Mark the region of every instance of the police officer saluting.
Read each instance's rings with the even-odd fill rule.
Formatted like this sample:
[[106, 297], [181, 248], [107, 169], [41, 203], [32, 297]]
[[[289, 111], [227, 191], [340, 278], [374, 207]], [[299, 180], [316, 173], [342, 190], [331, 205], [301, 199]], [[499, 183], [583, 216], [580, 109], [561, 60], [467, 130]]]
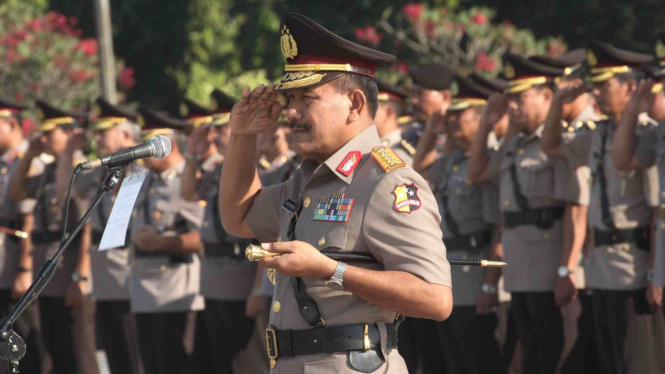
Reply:
[[402, 138], [402, 132], [398, 120], [401, 116], [403, 104], [409, 94], [405, 91], [381, 81], [377, 79], [376, 83], [379, 90], [378, 97], [379, 104], [374, 122], [376, 126], [382, 145], [393, 148], [400, 158], [405, 161], [408, 165], [412, 165], [414, 155], [416, 151], [414, 146], [406, 140]]
[[[89, 247], [77, 237], [60, 259], [54, 274], [40, 296], [39, 303], [42, 331], [46, 347], [53, 361], [55, 372], [70, 373], [98, 373], [95, 354], [94, 321], [94, 302], [90, 294], [91, 282]], [[69, 213], [68, 222], [64, 222], [64, 199], [59, 199], [56, 192], [56, 169], [58, 161], [74, 131], [86, 119], [86, 114], [62, 110], [41, 101], [36, 101], [37, 113], [41, 123], [37, 130], [43, 134], [31, 142], [24, 159], [20, 162], [11, 187], [11, 196], [15, 201], [35, 197], [36, 203], [34, 214], [35, 225], [32, 235], [32, 241], [35, 247], [34, 253], [35, 267], [39, 269], [58, 251], [64, 227], [71, 229], [79, 219], [79, 211], [75, 203], [71, 204]], [[29, 175], [31, 161], [43, 152], [55, 158], [54, 162], [47, 164], [40, 175]]]
[[201, 248], [199, 231], [203, 215], [203, 207], [196, 202], [185, 201], [181, 197], [181, 181], [185, 160], [179, 147], [178, 130], [185, 130], [190, 126], [187, 122], [167, 116], [144, 107], [140, 107], [138, 121], [142, 128], [142, 136], [144, 141], [156, 135], [165, 135], [171, 139], [172, 151], [168, 156], [160, 159], [151, 158], [145, 159], [145, 165], [151, 172], [144, 182], [135, 205], [134, 216], [131, 222], [132, 243], [134, 255], [130, 277], [130, 297], [131, 309], [136, 315], [139, 338], [139, 346], [146, 373], [193, 373], [195, 365], [190, 354], [194, 342], [185, 340], [185, 336], [193, 336], [196, 322], [196, 312], [204, 309], [204, 299], [199, 295], [200, 277], [200, 264], [199, 253]]
[[[10, 183], [28, 146], [28, 142], [23, 137], [21, 121], [23, 111], [27, 110], [28, 106], [6, 99], [0, 98], [0, 203], [3, 208], [0, 212], [0, 227], [7, 232], [0, 233], [0, 313], [4, 316], [8, 315], [18, 299], [29, 287], [33, 279], [33, 266], [31, 242], [28, 236], [22, 234], [32, 230], [34, 200], [28, 199], [17, 202], [10, 200]], [[32, 304], [18, 319], [13, 328], [27, 343], [27, 359], [21, 363], [21, 372], [40, 374], [42, 365], [43, 345], [39, 331], [37, 304]], [[3, 362], [0, 366], [0, 373], [8, 373], [8, 364]]]
[[[197, 330], [207, 337], [206, 345], [211, 354], [202, 358], [214, 373], [233, 373], [233, 359], [246, 346], [254, 327], [253, 320], [245, 316], [245, 302], [252, 289], [256, 266], [244, 258], [244, 250], [249, 244], [249, 240], [231, 236], [223, 230], [219, 209], [219, 182], [222, 170], [223, 155], [230, 133], [228, 126], [228, 114], [236, 101], [229, 98], [223, 101], [214, 100], [217, 119], [213, 119], [213, 111], [194, 105], [189, 101], [185, 101], [188, 111], [187, 121], [198, 127], [188, 138], [188, 158], [182, 182], [182, 194], [184, 199], [190, 201], [202, 201], [206, 209], [201, 230], [201, 240], [203, 248], [203, 256], [201, 264], [201, 294], [205, 299], [206, 308], [202, 313], [204, 330]], [[195, 190], [194, 194], [186, 193]]]
[[[442, 240], [435, 200], [425, 181], [402, 161], [391, 149], [381, 146], [376, 129], [372, 124], [377, 105], [377, 88], [372, 78], [376, 69], [394, 64], [395, 57], [344, 40], [302, 15], [290, 13], [282, 23], [280, 44], [287, 62], [286, 74], [277, 87], [261, 85], [252, 91], [246, 88], [241, 99], [233, 108], [230, 125], [232, 131], [222, 176], [220, 197], [224, 226], [231, 234], [258, 238], [266, 249], [282, 255], [262, 261], [262, 266], [276, 269], [277, 275], [269, 327], [266, 332], [269, 343], [268, 351], [274, 373], [291, 373], [315, 370], [324, 373], [380, 372], [385, 373], [405, 373], [405, 363], [395, 349], [398, 315], [444, 320], [452, 309], [450, 270]], [[289, 181], [262, 189], [256, 170], [256, 136], [277, 121], [281, 112], [276, 91], [286, 92], [289, 102], [287, 113], [291, 123], [296, 151], [306, 158]], [[377, 265], [345, 264], [324, 256], [321, 251], [346, 251], [370, 254], [378, 260]]]
[[[636, 168], [629, 172], [621, 172], [612, 166], [610, 158], [610, 148], [619, 120], [623, 117], [626, 106], [639, 81], [640, 66], [652, 60], [652, 56], [621, 50], [605, 43], [594, 42], [590, 44], [589, 59], [594, 94], [601, 110], [608, 117], [597, 122], [595, 130], [575, 133], [572, 140], [562, 141], [561, 131], [547, 131], [543, 136], [543, 149], [550, 155], [568, 160], [572, 167], [588, 165], [592, 172], [591, 201], [589, 210], [590, 248], [585, 270], [586, 286], [593, 290], [592, 299], [593, 316], [596, 328], [596, 344], [601, 371], [605, 373], [623, 373], [627, 368], [623, 352], [631, 315], [649, 313], [649, 302], [653, 303], [652, 295], [659, 290], [648, 283], [647, 272], [654, 267], [651, 257], [651, 224], [657, 200], [658, 181], [655, 169]], [[585, 88], [580, 85], [561, 92], [562, 100], [579, 95]], [[551, 107], [555, 115], [561, 113], [561, 105]], [[641, 126], [637, 131], [639, 136], [646, 130], [646, 126]], [[632, 305], [634, 312], [627, 310]], [[553, 123], [559, 121], [553, 117]]]

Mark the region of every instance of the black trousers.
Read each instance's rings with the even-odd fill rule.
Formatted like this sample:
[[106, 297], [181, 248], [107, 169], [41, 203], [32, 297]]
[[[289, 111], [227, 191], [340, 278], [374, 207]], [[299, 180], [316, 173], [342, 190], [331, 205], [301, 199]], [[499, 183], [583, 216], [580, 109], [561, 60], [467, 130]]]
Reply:
[[195, 373], [195, 366], [192, 354], [193, 348], [193, 338], [190, 343], [188, 337], [193, 337], [196, 320], [196, 312], [166, 312], [162, 313], [136, 313], [136, 319], [140, 354], [146, 374], [190, 374]]
[[398, 331], [398, 350], [400, 354], [404, 359], [409, 373], [417, 373], [420, 367], [422, 373], [444, 373], [445, 367], [444, 356], [441, 354], [443, 349], [440, 340], [437, 335], [436, 321], [431, 320], [407, 317], [401, 324]]
[[254, 327], [254, 319], [245, 316], [245, 300], [226, 301], [206, 298], [205, 302], [206, 306], [205, 310], [201, 312], [202, 318], [197, 321], [197, 341], [196, 356], [200, 366], [200, 373], [233, 373], [233, 361], [242, 349], [246, 347], [251, 337]]
[[[26, 344], [27, 348], [26, 354], [20, 362], [19, 368], [21, 373], [32, 374], [40, 374], [42, 369], [43, 364], [49, 365], [49, 360], [41, 334], [41, 330], [39, 320], [38, 302], [34, 302], [24, 311], [14, 324], [12, 328], [17, 334], [23, 338]], [[11, 289], [2, 289], [0, 292], [0, 319], [7, 317], [18, 300], [11, 299]], [[5, 374], [9, 372], [9, 363], [0, 359], [0, 374]]]
[[628, 372], [624, 358], [624, 342], [626, 337], [631, 314], [649, 314], [647, 298], [645, 289], [627, 291], [601, 290], [593, 290], [592, 297], [593, 316], [595, 328], [597, 353], [601, 372], [605, 374], [622, 374]]
[[96, 316], [97, 326], [97, 335], [101, 344], [101, 348], [105, 350], [111, 374], [139, 374], [143, 372], [138, 353], [138, 347], [135, 317], [130, 311], [130, 305], [128, 300], [106, 300], [102, 301], [97, 301], [97, 311]]
[[496, 314], [476, 314], [476, 306], [462, 306], [454, 308], [452, 313], [446, 321], [436, 323], [438, 335], [445, 355], [445, 361], [446, 373], [451, 374], [505, 373], [507, 369], [504, 365], [500, 352], [499, 342], [493, 336], [498, 323]]
[[553, 292], [513, 292], [511, 304], [516, 325], [516, 329], [522, 350], [522, 360], [521, 364], [523, 373], [528, 374], [534, 373], [549, 374], [554, 374], [562, 352], [564, 342], [563, 321], [559, 308], [556, 306]]
[[601, 373], [599, 365], [597, 353], [593, 313], [592, 296], [592, 291], [588, 290], [581, 290], [578, 297], [581, 307], [581, 314], [577, 322], [577, 330], [578, 334], [574, 346], [563, 364], [561, 370], [562, 373]]
[[39, 297], [39, 307], [42, 332], [46, 348], [53, 362], [53, 369], [52, 374], [95, 374], [99, 373], [95, 350], [95, 304], [91, 296], [86, 296], [82, 306], [76, 307], [65, 307], [65, 297]]

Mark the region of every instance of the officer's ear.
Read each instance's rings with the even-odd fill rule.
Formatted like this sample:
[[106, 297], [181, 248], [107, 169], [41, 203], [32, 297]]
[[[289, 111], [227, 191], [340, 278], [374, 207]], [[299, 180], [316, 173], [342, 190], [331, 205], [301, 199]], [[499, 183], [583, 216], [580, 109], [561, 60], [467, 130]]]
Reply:
[[443, 90], [441, 92], [444, 103], [448, 104], [448, 106], [451, 104], [452, 100], [452, 94], [451, 90]]
[[368, 110], [367, 103], [367, 99], [364, 93], [359, 89], [354, 89], [349, 92], [348, 96], [351, 102], [351, 106], [350, 106], [349, 111], [348, 122], [354, 122], [358, 120], [363, 112]]

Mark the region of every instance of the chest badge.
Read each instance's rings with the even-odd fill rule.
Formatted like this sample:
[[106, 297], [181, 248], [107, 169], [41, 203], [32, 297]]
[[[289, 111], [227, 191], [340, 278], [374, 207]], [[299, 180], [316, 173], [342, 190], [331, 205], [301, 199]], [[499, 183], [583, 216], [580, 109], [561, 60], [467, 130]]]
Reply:
[[343, 222], [348, 222], [349, 217], [354, 203], [354, 199], [345, 198], [345, 193], [337, 192], [332, 194], [332, 197], [321, 197], [317, 206], [313, 220], [316, 221]]
[[421, 201], [418, 196], [418, 187], [416, 187], [414, 183], [409, 184], [397, 185], [391, 193], [395, 196], [394, 207], [395, 210], [401, 213], [410, 213], [420, 208], [421, 206]]
[[361, 153], [358, 151], [349, 152], [339, 165], [336, 170], [340, 173], [348, 177], [353, 171], [356, 167], [361, 159]]

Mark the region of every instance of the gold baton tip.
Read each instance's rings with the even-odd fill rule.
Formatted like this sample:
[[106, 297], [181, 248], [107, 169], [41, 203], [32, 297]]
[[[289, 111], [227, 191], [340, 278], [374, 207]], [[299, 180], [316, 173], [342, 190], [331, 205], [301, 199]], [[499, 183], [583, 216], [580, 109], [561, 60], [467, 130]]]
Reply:
[[245, 252], [246, 257], [251, 261], [261, 261], [267, 258], [279, 256], [281, 254], [267, 251], [263, 249], [259, 246], [250, 244], [246, 249]]
[[15, 233], [16, 236], [24, 239], [28, 237], [28, 233], [26, 232], [21, 231], [17, 230]]
[[482, 260], [481, 263], [481, 267], [502, 267], [507, 265], [507, 262], [495, 261]]

